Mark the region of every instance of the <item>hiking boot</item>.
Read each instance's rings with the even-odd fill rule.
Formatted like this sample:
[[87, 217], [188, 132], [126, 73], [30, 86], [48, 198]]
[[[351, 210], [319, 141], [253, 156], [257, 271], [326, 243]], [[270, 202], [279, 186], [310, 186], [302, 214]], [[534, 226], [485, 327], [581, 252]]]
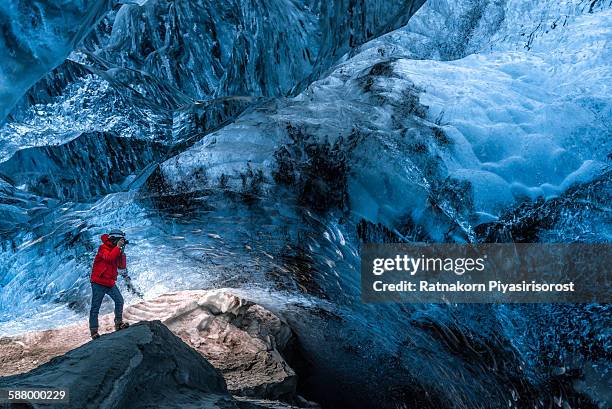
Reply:
[[97, 330], [91, 330], [91, 336], [92, 340], [94, 340], [100, 337], [100, 335]]
[[121, 322], [119, 323], [115, 323], [115, 330], [118, 331], [129, 327], [129, 324], [125, 322]]

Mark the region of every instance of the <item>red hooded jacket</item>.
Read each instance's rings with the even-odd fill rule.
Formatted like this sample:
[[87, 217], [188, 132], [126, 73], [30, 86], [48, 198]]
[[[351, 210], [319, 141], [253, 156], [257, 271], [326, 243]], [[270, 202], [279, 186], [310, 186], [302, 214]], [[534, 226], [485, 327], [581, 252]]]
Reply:
[[126, 269], [126, 257], [119, 247], [115, 246], [109, 239], [108, 234], [103, 234], [101, 237], [103, 243], [99, 248], [96, 256], [94, 260], [91, 276], [91, 282], [99, 284], [108, 287], [113, 287], [117, 281], [118, 269]]

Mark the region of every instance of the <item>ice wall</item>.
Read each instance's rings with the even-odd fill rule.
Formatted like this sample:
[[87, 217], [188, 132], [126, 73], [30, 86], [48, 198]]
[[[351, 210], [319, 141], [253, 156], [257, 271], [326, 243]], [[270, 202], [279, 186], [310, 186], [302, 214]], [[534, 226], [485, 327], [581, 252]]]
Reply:
[[68, 55], [106, 13], [114, 2], [113, 0], [75, 0], [47, 1], [43, 0], [33, 1], [17, 0], [19, 1], [5, 1], [0, 4], [0, 20], [3, 26], [0, 36], [0, 48], [2, 52], [0, 59], [0, 124], [4, 120], [15, 104], [32, 85], [48, 72], [63, 62]]
[[[359, 302], [359, 247], [363, 241], [435, 241], [606, 242], [611, 238], [610, 213], [610, 3], [601, 1], [427, 1], [405, 27], [350, 49], [373, 35], [406, 22], [412, 6], [404, 2], [363, 2], [344, 15], [320, 3], [232, 1], [232, 10], [206, 1], [124, 4], [111, 11], [68, 59], [29, 89], [0, 130], [1, 168], [6, 170], [0, 186], [0, 331], [13, 332], [56, 325], [85, 316], [88, 305], [88, 275], [101, 232], [120, 225], [130, 235], [129, 265], [134, 281], [148, 296], [186, 288], [236, 287], [274, 309], [284, 310], [300, 337], [301, 350], [316, 369], [307, 389], [331, 406], [365, 407], [414, 405], [420, 408], [527, 407], [607, 407], [602, 385], [607, 376], [609, 306], [364, 305]], [[48, 188], [37, 169], [49, 170], [57, 188]]]
[[95, 56], [97, 65], [136, 69], [167, 83], [196, 99], [233, 95], [281, 96], [300, 90], [351, 48], [405, 24], [424, 0], [353, 1], [345, 0], [326, 2], [309, 0], [297, 1], [284, 0], [262, 1], [238, 0], [227, 1], [205, 0], [174, 2], [151, 0], [140, 5], [126, 4], [108, 16], [96, 31], [84, 41], [84, 49]]

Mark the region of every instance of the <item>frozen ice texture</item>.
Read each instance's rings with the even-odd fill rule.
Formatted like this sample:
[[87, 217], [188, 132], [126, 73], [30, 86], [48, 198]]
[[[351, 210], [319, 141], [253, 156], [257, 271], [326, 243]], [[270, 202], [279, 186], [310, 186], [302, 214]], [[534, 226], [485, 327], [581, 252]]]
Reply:
[[[385, 380], [403, 379], [421, 387], [409, 396], [424, 396], [423, 389], [443, 400], [437, 407], [476, 407], [485, 394], [492, 408], [540, 400], [548, 405], [583, 407], [606, 397], [598, 388], [608, 364], [601, 358], [609, 309], [607, 305], [473, 306], [372, 306], [359, 303], [359, 246], [365, 241], [475, 242], [480, 241], [609, 242], [611, 178], [611, 4], [603, 1], [465, 0], [431, 0], [408, 21], [403, 2], [365, 2], [366, 8], [325, 20], [318, 9], [296, 2], [268, 2], [256, 13], [250, 2], [223, 3], [227, 10], [205, 1], [125, 3], [111, 10], [68, 59], [35, 84], [15, 106], [0, 131], [0, 168], [28, 169], [18, 158], [69, 158], [74, 145], [81, 156], [97, 154], [95, 161], [104, 170], [116, 157], [103, 148], [105, 135], [117, 135], [125, 145], [154, 144], [166, 153], [139, 164], [130, 154], [119, 184], [75, 161], [58, 162], [80, 176], [60, 183], [67, 192], [89, 192], [71, 197], [41, 190], [23, 174], [18, 181], [5, 174], [0, 186], [0, 330], [5, 333], [48, 327], [84, 317], [88, 303], [88, 274], [100, 234], [119, 225], [129, 234], [128, 261], [131, 276], [149, 298], [167, 291], [193, 288], [236, 287], [265, 304], [296, 314], [292, 320], [308, 358], [322, 367], [331, 362], [368, 362], [385, 374]], [[349, 364], [339, 369], [347, 379], [360, 371]], [[79, 146], [79, 135], [100, 135], [100, 139]], [[580, 382], [557, 374], [582, 372]], [[359, 30], [376, 22], [376, 31]], [[554, 385], [568, 392], [560, 398]], [[347, 348], [336, 339], [351, 339]], [[364, 389], [371, 400], [377, 391]]]
[[[439, 207], [471, 237], [477, 224], [497, 219], [506, 209], [525, 200], [551, 199], [578, 183], [585, 183], [599, 176], [607, 167], [608, 156], [612, 150], [611, 128], [611, 99], [609, 95], [611, 48], [604, 46], [612, 36], [612, 9], [586, 13], [566, 23], [564, 35], [574, 39], [560, 52], [557, 42], [549, 42], [551, 48], [483, 52], [452, 61], [378, 57], [365, 59], [359, 54], [339, 64], [330, 75], [312, 84], [297, 97], [264, 104], [239, 118], [235, 123], [205, 137], [191, 148], [164, 163], [161, 168], [167, 182], [184, 185], [193, 190], [213, 186], [221, 179], [238, 190], [244, 189], [244, 174], [262, 172], [262, 180], [274, 184], [274, 172], [287, 173], [291, 168], [312, 160], [308, 153], [294, 152], [313, 144], [335, 152], [334, 162], [346, 161], [346, 183], [330, 186], [329, 192], [345, 189], [350, 210], [354, 216], [398, 230], [409, 219], [417, 224], [437, 220], [430, 209]], [[208, 177], [186, 184], [195, 170]], [[440, 228], [440, 221], [431, 222], [433, 231]], [[443, 240], [439, 233], [432, 231], [432, 239]], [[312, 153], [321, 160], [322, 150]]]
[[0, 47], [3, 51], [0, 60], [0, 124], [4, 120], [15, 104], [31, 86], [50, 70], [61, 64], [68, 55], [106, 13], [111, 7], [113, 0], [42, 0], [34, 1], [18, 0], [0, 2], [0, 20], [3, 26], [0, 36]]

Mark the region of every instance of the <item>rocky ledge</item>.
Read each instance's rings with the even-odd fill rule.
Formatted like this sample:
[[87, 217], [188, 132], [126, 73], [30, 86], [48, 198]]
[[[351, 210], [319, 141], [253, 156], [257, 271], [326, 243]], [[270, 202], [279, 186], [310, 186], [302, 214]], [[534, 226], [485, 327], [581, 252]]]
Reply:
[[[143, 400], [142, 407], [197, 407], [250, 408], [269, 407], [286, 408], [296, 405], [302, 407], [318, 407], [297, 395], [297, 376], [284, 357], [291, 352], [294, 337], [290, 328], [282, 318], [260, 306], [223, 290], [215, 291], [185, 291], [163, 295], [128, 307], [124, 313], [126, 321], [136, 324], [126, 330], [103, 335], [100, 339], [90, 342], [86, 323], [11, 337], [0, 338], [0, 377], [0, 386], [66, 386], [71, 390], [70, 407], [134, 407], [134, 400]], [[112, 316], [106, 315], [101, 318], [101, 332], [111, 332]]]

